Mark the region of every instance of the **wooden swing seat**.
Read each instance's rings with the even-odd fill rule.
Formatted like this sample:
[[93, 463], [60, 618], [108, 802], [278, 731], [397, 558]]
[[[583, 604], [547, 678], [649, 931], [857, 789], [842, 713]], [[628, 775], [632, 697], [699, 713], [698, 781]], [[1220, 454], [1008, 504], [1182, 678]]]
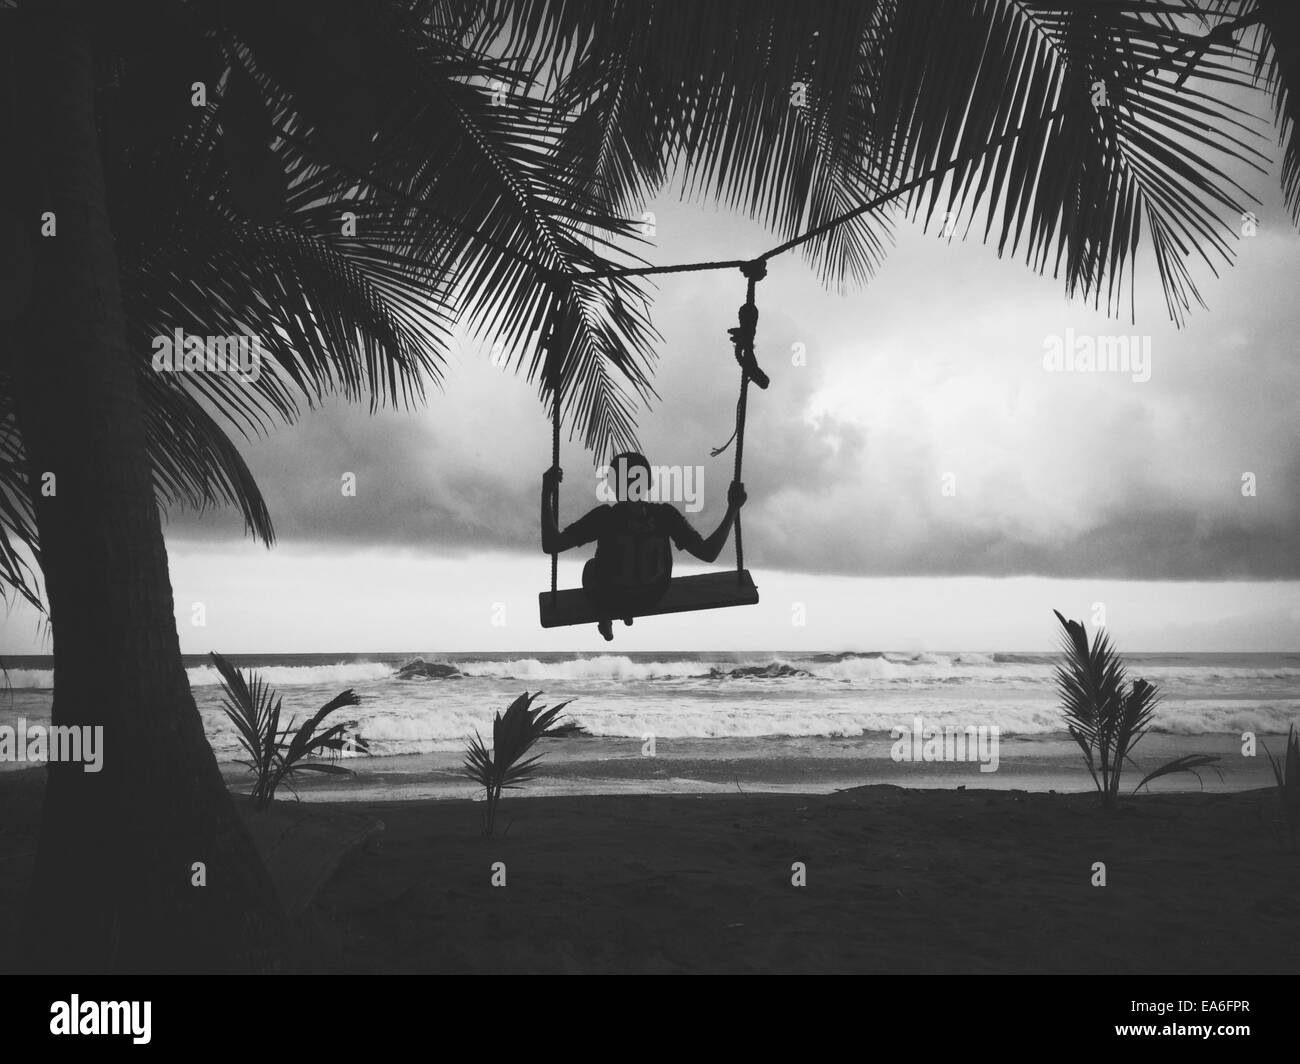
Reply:
[[[649, 607], [618, 614], [614, 619], [619, 621], [624, 616], [641, 617], [756, 604], [760, 601], [757, 589], [747, 570], [730, 570], [673, 578], [662, 598]], [[601, 619], [596, 605], [587, 592], [581, 588], [539, 593], [539, 603], [541, 626], [547, 628], [593, 623]]]

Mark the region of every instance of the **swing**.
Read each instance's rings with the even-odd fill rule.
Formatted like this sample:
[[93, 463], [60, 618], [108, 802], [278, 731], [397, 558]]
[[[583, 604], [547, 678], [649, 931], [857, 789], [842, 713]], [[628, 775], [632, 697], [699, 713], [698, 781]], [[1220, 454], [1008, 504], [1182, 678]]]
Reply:
[[[744, 567], [740, 513], [734, 519], [736, 570], [672, 577], [664, 595], [648, 607], [615, 611], [617, 618], [633, 618], [757, 604], [760, 596], [750, 574]], [[739, 327], [728, 330], [741, 371], [741, 382], [733, 437], [736, 444], [733, 483], [741, 480], [748, 383], [752, 381], [765, 390], [771, 382], [755, 361], [753, 346], [758, 313], [755, 303], [755, 283], [766, 275], [766, 262], [761, 259], [741, 266], [747, 281], [747, 301], [739, 310]], [[594, 623], [602, 616], [592, 597], [581, 588], [557, 590], [558, 552], [551, 552], [551, 590], [539, 593], [540, 626], [548, 628]], [[559, 367], [563, 357], [556, 342], [563, 330], [552, 332], [551, 377], [554, 400], [552, 416], [552, 468], [559, 467], [559, 449], [561, 394]], [[550, 504], [558, 526], [558, 483]], [[711, 452], [716, 457], [731, 443], [731, 439]]]

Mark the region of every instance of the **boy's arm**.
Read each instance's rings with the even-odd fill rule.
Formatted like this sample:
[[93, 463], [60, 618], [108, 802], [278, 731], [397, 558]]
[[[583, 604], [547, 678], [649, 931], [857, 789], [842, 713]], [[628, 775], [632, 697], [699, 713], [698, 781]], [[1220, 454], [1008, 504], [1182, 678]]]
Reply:
[[703, 539], [689, 525], [682, 516], [681, 523], [687, 533], [678, 540], [678, 546], [706, 563], [714, 563], [725, 544], [736, 517], [747, 498], [742, 484], [733, 482], [728, 491], [728, 509], [717, 529], [707, 539]]
[[542, 550], [546, 553], [561, 552], [592, 541], [599, 537], [601, 520], [607, 507], [598, 506], [560, 532], [553, 504], [555, 487], [562, 479], [562, 471], [553, 467], [543, 475], [541, 507]]

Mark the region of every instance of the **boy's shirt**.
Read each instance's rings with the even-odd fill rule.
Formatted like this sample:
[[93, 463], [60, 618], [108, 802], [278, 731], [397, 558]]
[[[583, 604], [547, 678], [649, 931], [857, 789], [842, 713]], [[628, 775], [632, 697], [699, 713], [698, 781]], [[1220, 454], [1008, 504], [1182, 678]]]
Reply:
[[667, 503], [620, 502], [610, 505], [596, 507], [566, 529], [564, 535], [575, 537], [578, 545], [597, 541], [596, 562], [609, 584], [633, 588], [646, 588], [668, 583], [672, 570], [672, 553], [669, 540], [679, 549], [703, 551], [703, 539], [675, 507]]

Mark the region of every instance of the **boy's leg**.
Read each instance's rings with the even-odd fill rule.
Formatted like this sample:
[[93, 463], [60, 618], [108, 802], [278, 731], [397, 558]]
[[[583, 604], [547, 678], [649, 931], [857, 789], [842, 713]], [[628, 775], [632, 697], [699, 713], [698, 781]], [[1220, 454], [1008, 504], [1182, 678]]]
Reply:
[[597, 623], [598, 631], [606, 641], [612, 641], [613, 637], [612, 626], [612, 617], [605, 608], [605, 597], [599, 572], [594, 558], [587, 561], [584, 566], [582, 578], [582, 587], [601, 612]]
[[[633, 610], [643, 610], [652, 607], [661, 599], [668, 589], [669, 581], [664, 581], [660, 586], [642, 589], [632, 596], [630, 602], [626, 600], [622, 603], [625, 607], [630, 604]], [[623, 623], [627, 626], [632, 626], [634, 622], [633, 616], [623, 616]]]

